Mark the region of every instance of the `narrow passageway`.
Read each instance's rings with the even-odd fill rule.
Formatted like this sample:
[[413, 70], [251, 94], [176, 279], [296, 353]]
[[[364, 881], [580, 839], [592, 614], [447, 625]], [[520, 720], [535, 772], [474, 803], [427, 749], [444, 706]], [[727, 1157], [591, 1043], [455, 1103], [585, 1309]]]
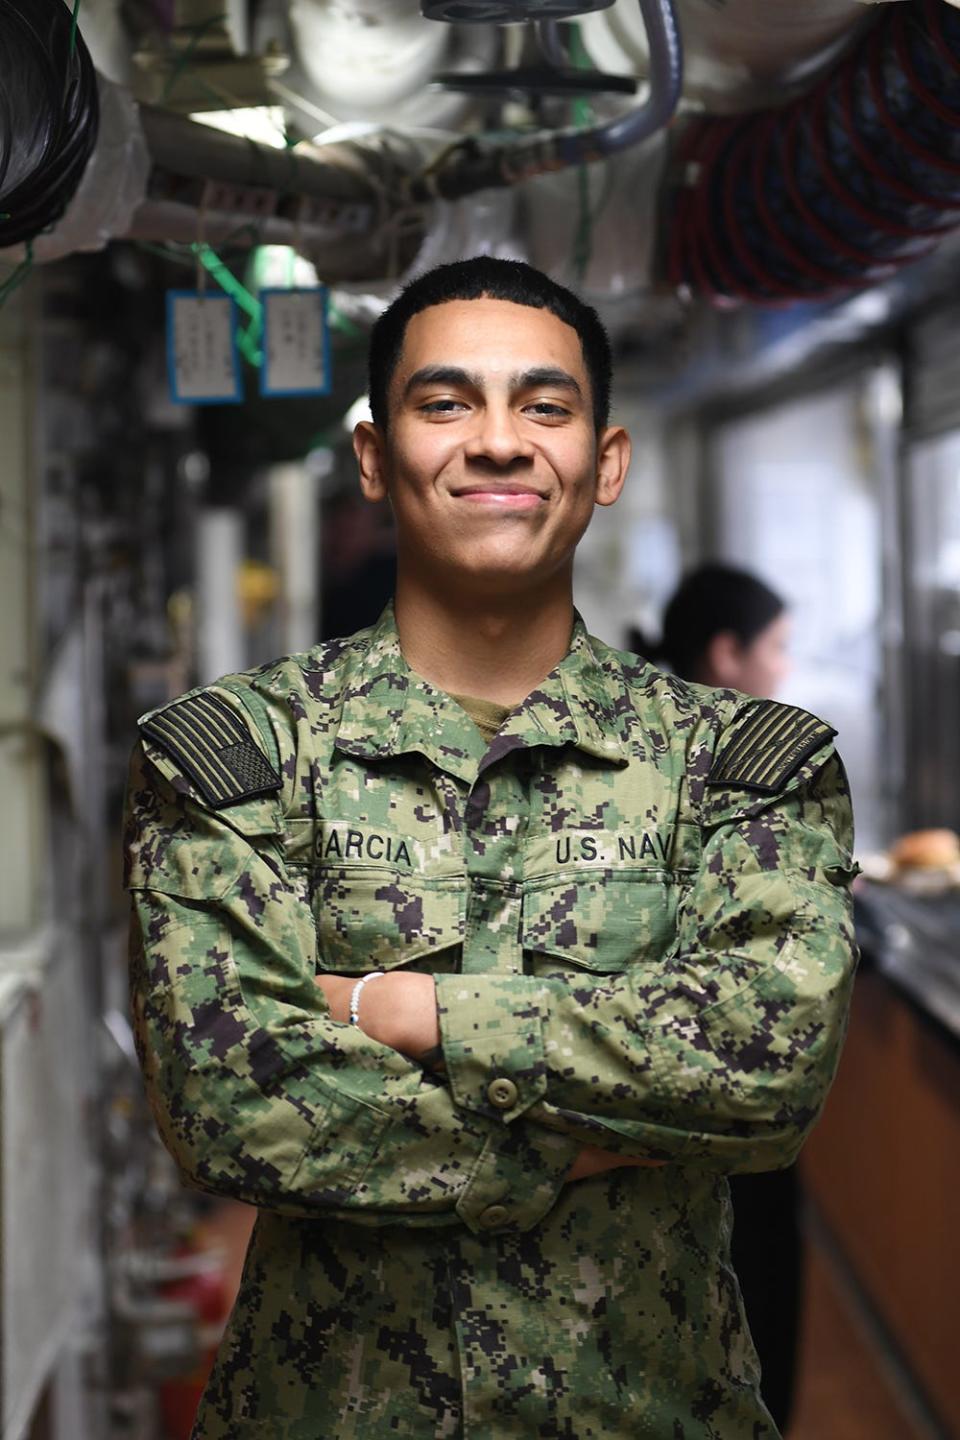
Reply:
[[[728, 1238], [776, 1420], [797, 1397], [787, 1440], [960, 1440], [960, 51], [958, 0], [0, 0], [0, 1440], [265, 1440], [563, 1436], [589, 1440], [757, 1440], [766, 1416], [746, 1367]], [[207, 1402], [201, 1395], [232, 1304], [237, 1317]]]

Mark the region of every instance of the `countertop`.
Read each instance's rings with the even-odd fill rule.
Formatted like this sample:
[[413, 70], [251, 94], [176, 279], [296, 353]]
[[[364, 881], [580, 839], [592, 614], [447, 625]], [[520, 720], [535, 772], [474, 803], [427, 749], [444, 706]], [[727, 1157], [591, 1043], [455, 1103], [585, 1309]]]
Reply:
[[941, 894], [915, 895], [895, 885], [861, 881], [856, 889], [855, 914], [857, 933], [866, 962], [895, 985], [960, 1043], [960, 890], [953, 889]]

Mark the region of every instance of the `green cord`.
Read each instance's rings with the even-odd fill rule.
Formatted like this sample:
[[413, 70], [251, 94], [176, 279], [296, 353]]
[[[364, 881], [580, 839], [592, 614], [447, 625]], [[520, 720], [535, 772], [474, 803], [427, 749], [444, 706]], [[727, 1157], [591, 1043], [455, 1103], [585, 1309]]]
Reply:
[[33, 247], [32, 240], [28, 240], [25, 246], [25, 258], [0, 287], [0, 309], [9, 297], [24, 282], [33, 268]]
[[[262, 303], [229, 269], [219, 254], [208, 245], [193, 244], [190, 248], [193, 258], [174, 249], [144, 241], [136, 241], [136, 248], [193, 269], [198, 259], [222, 290], [232, 298], [247, 317], [247, 324], [238, 330], [238, 348], [251, 365], [258, 369], [262, 364], [263, 356], [260, 344], [262, 333]], [[363, 340], [365, 336], [362, 329], [330, 303], [328, 309], [330, 327], [350, 339]], [[251, 227], [248, 223], [231, 234], [236, 234]], [[0, 304], [5, 292], [0, 290]]]
[[71, 22], [69, 40], [69, 56], [72, 58], [75, 52], [77, 34], [78, 16], [82, 0], [74, 0]]
[[262, 304], [232, 273], [217, 254], [210, 246], [194, 244], [192, 248], [202, 264], [224, 291], [248, 317], [248, 325], [238, 330], [237, 341], [241, 353], [253, 367], [258, 368], [262, 365], [263, 357], [260, 341], [263, 327]]
[[204, 34], [216, 25], [226, 22], [228, 18], [225, 13], [210, 17], [193, 29], [192, 38], [168, 77], [160, 96], [160, 104], [166, 102], [186, 67], [191, 61], [193, 54]]
[[232, 273], [220, 257], [208, 244], [194, 244], [191, 248], [206, 270], [210, 273], [226, 294], [235, 300], [239, 307], [252, 319], [259, 321], [262, 314], [262, 307], [260, 302]]
[[[588, 166], [582, 162], [578, 168], [578, 223], [574, 237], [571, 258], [577, 279], [582, 281], [592, 259], [592, 238], [593, 218], [590, 212], [590, 192]], [[584, 46], [578, 26], [572, 26], [572, 38], [568, 53], [575, 67], [581, 69], [589, 68], [591, 64], [590, 58]], [[572, 104], [572, 118], [577, 128], [584, 129], [591, 125], [594, 119], [592, 108], [587, 100], [578, 97]]]

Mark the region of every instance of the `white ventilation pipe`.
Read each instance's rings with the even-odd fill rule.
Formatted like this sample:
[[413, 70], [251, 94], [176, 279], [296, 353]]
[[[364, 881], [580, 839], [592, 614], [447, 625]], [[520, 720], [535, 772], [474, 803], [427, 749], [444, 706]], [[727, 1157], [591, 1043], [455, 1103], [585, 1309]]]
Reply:
[[339, 120], [359, 119], [396, 126], [429, 125], [445, 129], [463, 115], [469, 104], [462, 96], [429, 91], [429, 83], [435, 72], [454, 69], [477, 70], [490, 67], [496, 52], [497, 30], [489, 26], [450, 27], [426, 23], [420, 12], [419, 0], [292, 0], [289, 17], [296, 62], [312, 89], [309, 99]]
[[[830, 63], [865, 16], [865, 8], [877, 0], [771, 0], [727, 0], [719, 7], [714, 0], [675, 0], [685, 56], [684, 98], [702, 103], [709, 111], [729, 113], [779, 103], [807, 84], [816, 72]], [[635, 0], [618, 0], [614, 7], [580, 17], [579, 23], [585, 47], [598, 68], [621, 74], [646, 74], [648, 56], [645, 29]]]
[[220, 507], [204, 507], [200, 510], [196, 533], [197, 586], [196, 613], [197, 677], [200, 684], [207, 684], [220, 675], [237, 672], [245, 668], [246, 658], [242, 612], [237, 583], [245, 547], [245, 525], [243, 513], [238, 508]]

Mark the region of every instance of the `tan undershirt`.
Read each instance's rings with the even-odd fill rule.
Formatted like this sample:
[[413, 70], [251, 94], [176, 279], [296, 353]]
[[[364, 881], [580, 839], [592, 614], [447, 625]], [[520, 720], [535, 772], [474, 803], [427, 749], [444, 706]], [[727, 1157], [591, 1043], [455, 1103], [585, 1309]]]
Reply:
[[515, 707], [502, 705], [483, 698], [460, 694], [450, 694], [452, 698], [465, 710], [481, 732], [487, 744], [491, 742], [505, 720]]

